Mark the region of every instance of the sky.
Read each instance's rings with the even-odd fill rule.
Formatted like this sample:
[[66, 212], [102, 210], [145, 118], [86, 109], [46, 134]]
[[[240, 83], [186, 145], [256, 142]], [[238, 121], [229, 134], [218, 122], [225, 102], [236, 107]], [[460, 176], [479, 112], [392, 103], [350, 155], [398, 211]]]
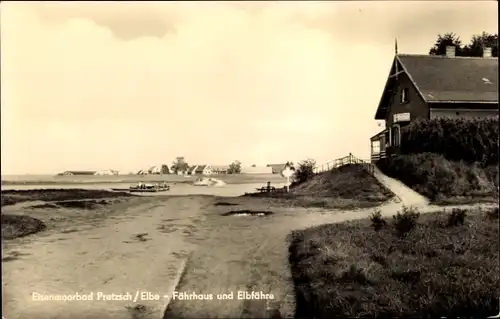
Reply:
[[394, 55], [395, 37], [400, 53], [427, 54], [439, 34], [454, 32], [466, 43], [474, 35], [484, 31], [498, 33], [497, 1], [451, 1], [239, 2], [4, 2], [0, 3], [1, 47], [1, 174], [51, 174], [69, 170], [95, 170], [114, 169], [128, 172], [164, 163], [169, 165], [178, 156], [184, 156], [188, 163], [223, 165], [239, 159], [244, 165], [262, 165], [313, 158], [320, 164], [351, 153], [364, 160], [370, 157], [370, 138], [381, 129], [374, 117]]

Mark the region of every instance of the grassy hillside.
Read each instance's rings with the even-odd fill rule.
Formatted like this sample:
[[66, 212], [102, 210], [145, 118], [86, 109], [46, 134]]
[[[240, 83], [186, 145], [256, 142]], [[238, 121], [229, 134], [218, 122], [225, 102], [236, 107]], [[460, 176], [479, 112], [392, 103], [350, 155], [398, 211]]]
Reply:
[[353, 165], [344, 166], [333, 170], [314, 175], [302, 183], [292, 185], [288, 194], [275, 194], [271, 193], [255, 194], [249, 196], [264, 197], [270, 197], [282, 202], [285, 205], [309, 207], [339, 208], [362, 207], [370, 207], [378, 205], [386, 201], [395, 195], [384, 186], [375, 178], [363, 169], [361, 165]]
[[472, 211], [456, 210], [451, 214], [429, 214], [419, 217], [417, 212], [407, 211], [391, 221], [374, 217], [371, 225], [369, 219], [350, 223], [324, 225], [293, 233], [290, 249], [290, 261], [296, 289], [298, 317], [312, 318], [361, 317], [381, 318], [390, 317], [487, 317], [498, 313], [498, 297], [500, 293], [500, 280], [498, 236], [498, 208], [491, 211]]
[[496, 201], [498, 193], [498, 160], [499, 132], [498, 119], [462, 119], [439, 118], [434, 120], [420, 119], [411, 123], [402, 129], [400, 155], [381, 160], [377, 165], [385, 174], [401, 181], [416, 191], [429, 198], [436, 204], [462, 203], [478, 201]]
[[423, 154], [400, 155], [385, 159], [380, 161], [377, 165], [385, 175], [398, 179], [414, 190], [430, 199], [436, 204], [463, 203], [480, 200], [485, 201], [497, 201], [498, 191], [498, 164], [484, 167], [478, 164], [468, 164], [462, 161], [458, 162], [450, 161], [445, 158], [441, 155], [430, 153], [421, 153]]

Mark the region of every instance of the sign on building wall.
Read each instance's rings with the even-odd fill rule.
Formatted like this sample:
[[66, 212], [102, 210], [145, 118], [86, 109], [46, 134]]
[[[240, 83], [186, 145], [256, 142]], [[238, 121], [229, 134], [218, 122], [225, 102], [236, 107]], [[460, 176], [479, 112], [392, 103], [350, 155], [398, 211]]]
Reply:
[[401, 122], [405, 122], [410, 121], [410, 113], [395, 113], [397, 114], [393, 114], [393, 121], [394, 123]]

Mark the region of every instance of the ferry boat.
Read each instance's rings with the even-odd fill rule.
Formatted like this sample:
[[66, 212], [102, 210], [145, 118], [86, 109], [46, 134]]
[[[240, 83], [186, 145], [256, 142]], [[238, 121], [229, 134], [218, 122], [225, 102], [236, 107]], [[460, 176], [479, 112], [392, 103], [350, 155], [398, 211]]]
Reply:
[[159, 183], [153, 184], [147, 184], [140, 182], [135, 185], [129, 187], [129, 189], [114, 189], [112, 190], [119, 191], [140, 192], [144, 193], [153, 192], [163, 192], [168, 191], [170, 190], [170, 186], [165, 183], [157, 184]]

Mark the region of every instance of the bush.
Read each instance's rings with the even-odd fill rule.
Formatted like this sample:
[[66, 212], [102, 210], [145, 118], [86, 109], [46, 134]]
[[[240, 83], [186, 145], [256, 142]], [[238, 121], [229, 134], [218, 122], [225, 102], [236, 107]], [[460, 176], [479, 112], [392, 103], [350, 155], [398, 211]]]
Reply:
[[420, 217], [420, 213], [414, 208], [410, 208], [403, 206], [402, 212], [398, 212], [397, 214], [393, 216], [394, 225], [396, 232], [399, 237], [405, 237], [416, 227], [418, 218]]
[[493, 195], [498, 192], [497, 188], [498, 164], [485, 168], [481, 168], [479, 164], [468, 164], [462, 161], [458, 162], [453, 162], [448, 160], [441, 155], [433, 153], [420, 153], [422, 154], [398, 155], [378, 161], [377, 165], [383, 173], [391, 177], [398, 179], [409, 187], [432, 200], [437, 200], [441, 197], [466, 196], [488, 196]]
[[498, 119], [472, 119], [459, 118], [455, 119], [445, 118], [440, 118], [436, 119], [420, 119], [413, 122], [401, 129], [401, 154], [435, 153], [442, 155], [447, 159], [453, 161], [464, 161], [468, 163], [480, 163], [481, 167], [493, 165], [498, 165], [498, 154], [499, 132]]
[[298, 167], [295, 171], [293, 178], [294, 179], [293, 186], [303, 183], [311, 178], [315, 175], [314, 173], [314, 169], [316, 165], [316, 161], [312, 159], [308, 159], [298, 163]]
[[476, 209], [467, 210], [467, 223], [471, 227], [446, 228], [447, 215], [438, 212], [422, 215], [418, 221], [418, 228], [407, 238], [397, 240], [389, 230], [374, 232], [369, 220], [362, 220], [328, 224], [294, 232], [289, 249], [289, 262], [297, 299], [296, 308], [297, 318], [436, 318], [440, 317], [485, 318], [498, 312], [498, 297], [500, 293], [500, 281], [498, 239], [498, 224], [489, 220]]
[[451, 214], [449, 215], [448, 216], [447, 226], [450, 227], [461, 225], [465, 224], [465, 218], [467, 215], [467, 211], [464, 209], [460, 209], [457, 208], [453, 209]]
[[385, 220], [382, 218], [380, 210], [377, 210], [370, 216], [371, 224], [375, 231], [379, 231], [381, 229], [387, 224]]

